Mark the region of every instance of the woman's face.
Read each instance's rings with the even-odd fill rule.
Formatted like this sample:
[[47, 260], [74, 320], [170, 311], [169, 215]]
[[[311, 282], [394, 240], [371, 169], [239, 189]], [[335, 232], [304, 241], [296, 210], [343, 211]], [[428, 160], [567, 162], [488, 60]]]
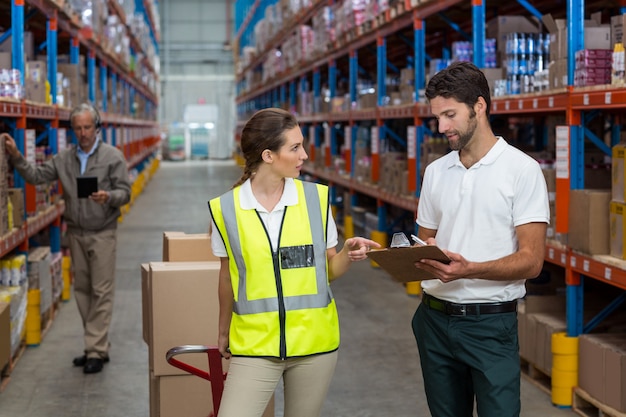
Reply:
[[275, 160], [273, 167], [281, 176], [293, 178], [300, 176], [301, 170], [305, 160], [309, 158], [303, 146], [303, 136], [299, 127], [284, 131], [285, 142], [282, 146], [275, 154]]

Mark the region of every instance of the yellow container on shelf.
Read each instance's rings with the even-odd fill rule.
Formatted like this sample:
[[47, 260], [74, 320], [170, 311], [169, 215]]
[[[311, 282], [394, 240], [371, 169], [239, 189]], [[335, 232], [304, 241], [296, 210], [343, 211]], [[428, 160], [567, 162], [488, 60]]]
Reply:
[[62, 269], [65, 270], [69, 270], [71, 267], [71, 257], [69, 256], [63, 256], [62, 259]]
[[405, 289], [407, 294], [411, 296], [416, 296], [421, 294], [422, 293], [421, 286], [421, 281], [414, 281], [412, 282], [407, 282], [405, 285]]
[[35, 346], [41, 344], [42, 337], [41, 336], [41, 331], [32, 331], [26, 330], [26, 344], [30, 346]]
[[[387, 246], [388, 242], [388, 236], [386, 232], [378, 231], [377, 232], [376, 230], [371, 232], [370, 239], [380, 244], [381, 247], [384, 248]], [[372, 267], [379, 268], [378, 264], [372, 260], [370, 260]]]
[[62, 301], [66, 301], [70, 300], [71, 296], [71, 272], [68, 270], [64, 270], [62, 274], [63, 283], [63, 287], [62, 291], [61, 296]]
[[354, 237], [354, 229], [353, 220], [352, 216], [346, 215], [344, 218], [344, 239], [348, 239], [349, 238]]
[[558, 406], [571, 406], [573, 402], [573, 388], [578, 385], [578, 337], [568, 337], [565, 332], [552, 333], [551, 344], [551, 349], [553, 356], [552, 378], [551, 389], [552, 403]]

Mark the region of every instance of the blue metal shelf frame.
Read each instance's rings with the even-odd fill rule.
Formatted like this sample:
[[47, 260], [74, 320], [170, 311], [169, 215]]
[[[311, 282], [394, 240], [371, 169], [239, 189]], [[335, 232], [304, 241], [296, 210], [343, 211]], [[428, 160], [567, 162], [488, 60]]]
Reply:
[[472, 0], [472, 23], [473, 28], [472, 32], [473, 48], [473, 60], [475, 65], [480, 68], [484, 68], [485, 64], [485, 5], [483, 0]]
[[[574, 60], [576, 51], [584, 49], [584, 0], [567, 0], [567, 38], [568, 57], [567, 61], [568, 86], [573, 86], [575, 62]], [[573, 337], [580, 335], [583, 331], [583, 300], [584, 280], [581, 276], [578, 285], [568, 284], [566, 290], [566, 313], [567, 335]], [[582, 126], [570, 124], [570, 189], [580, 189], [584, 187], [584, 134]]]

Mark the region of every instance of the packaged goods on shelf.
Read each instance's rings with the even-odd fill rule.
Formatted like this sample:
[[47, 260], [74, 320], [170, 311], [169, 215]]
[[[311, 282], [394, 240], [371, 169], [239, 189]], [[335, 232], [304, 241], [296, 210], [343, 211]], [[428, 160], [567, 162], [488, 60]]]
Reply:
[[0, 301], [10, 305], [11, 349], [11, 356], [14, 356], [21, 344], [23, 336], [26, 318], [27, 296], [28, 285], [26, 279], [23, 284], [19, 286], [4, 287], [0, 286]]
[[48, 311], [52, 305], [53, 297], [52, 285], [51, 264], [52, 257], [51, 256], [50, 247], [43, 247], [30, 248], [28, 256], [28, 286], [29, 290], [39, 290], [40, 294], [40, 313], [42, 314]]
[[587, 50], [576, 51], [575, 60], [574, 85], [580, 87], [584, 86], [601, 85], [611, 83], [611, 58], [612, 50]]
[[623, 86], [626, 82], [625, 78], [626, 76], [625, 52], [624, 45], [620, 42], [614, 44], [614, 49], [612, 53], [611, 66], [611, 84], [617, 86]]

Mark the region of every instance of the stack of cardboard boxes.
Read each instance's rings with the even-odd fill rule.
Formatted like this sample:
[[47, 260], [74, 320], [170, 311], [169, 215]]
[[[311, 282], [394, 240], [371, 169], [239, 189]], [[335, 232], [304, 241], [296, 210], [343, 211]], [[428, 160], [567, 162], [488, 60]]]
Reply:
[[[150, 417], [205, 417], [212, 412], [211, 383], [166, 363], [166, 353], [173, 347], [192, 344], [196, 345], [217, 346], [219, 312], [218, 287], [220, 261], [212, 255], [209, 234], [187, 234], [180, 232], [163, 232], [163, 262], [152, 262], [141, 265], [142, 285], [143, 337], [149, 348]], [[183, 361], [201, 369], [208, 370], [207, 354], [194, 354], [177, 357]], [[272, 400], [264, 417], [274, 416], [274, 405]], [[224, 360], [223, 365], [226, 372], [229, 362]]]

